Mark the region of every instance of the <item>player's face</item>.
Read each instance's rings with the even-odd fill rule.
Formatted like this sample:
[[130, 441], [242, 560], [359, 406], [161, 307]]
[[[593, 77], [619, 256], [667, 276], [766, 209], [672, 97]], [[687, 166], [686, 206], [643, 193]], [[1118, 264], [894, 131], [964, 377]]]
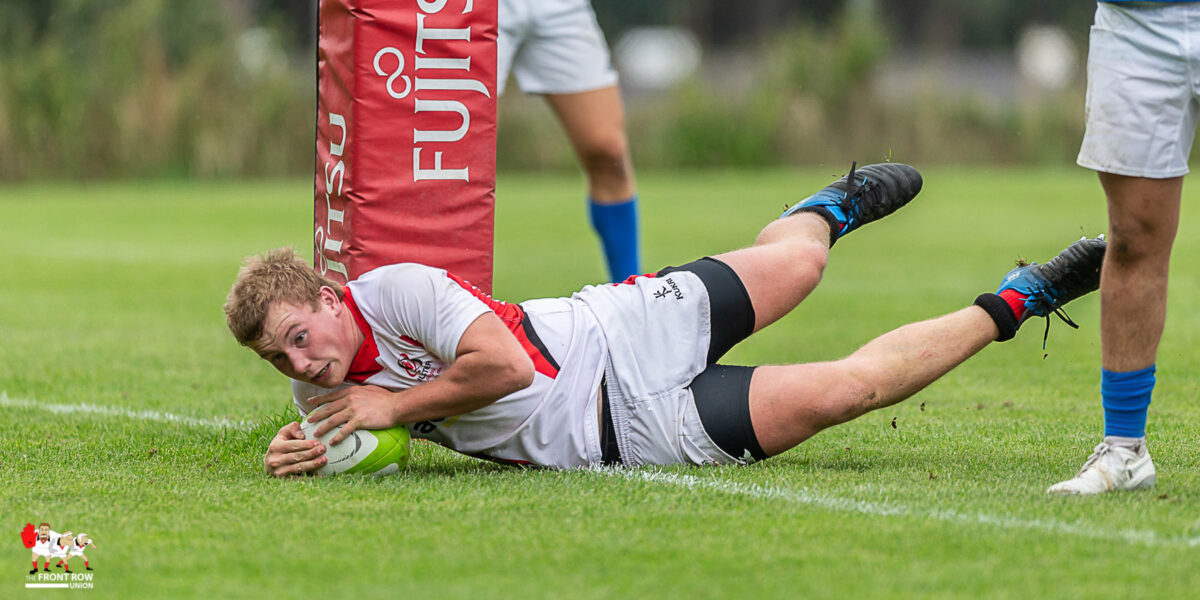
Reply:
[[260, 356], [285, 375], [298, 380], [329, 388], [339, 385], [344, 379], [361, 341], [353, 337], [354, 327], [347, 328], [340, 316], [345, 308], [332, 291], [322, 287], [322, 295], [316, 309], [306, 304], [276, 303], [268, 310], [260, 340], [252, 346]]
[[45, 537], [43, 536], [48, 536], [50, 531], [50, 527], [48, 526], [42, 526], [40, 527], [39, 528], [39, 535]]

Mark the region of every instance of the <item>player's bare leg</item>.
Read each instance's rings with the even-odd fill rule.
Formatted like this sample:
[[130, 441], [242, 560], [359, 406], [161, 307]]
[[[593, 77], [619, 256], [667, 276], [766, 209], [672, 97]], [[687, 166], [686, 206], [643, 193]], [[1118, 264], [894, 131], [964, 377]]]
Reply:
[[1165, 321], [1169, 260], [1179, 221], [1183, 177], [1160, 180], [1119, 176], [1101, 172], [1099, 176], [1108, 200], [1109, 230], [1109, 249], [1102, 269], [1101, 314], [1102, 362], [1105, 369], [1112, 371], [1130, 371], [1147, 367], [1154, 364]]
[[624, 111], [618, 86], [571, 94], [549, 94], [545, 97], [562, 124], [570, 142], [587, 177], [589, 196], [598, 204], [610, 204], [626, 202], [634, 195], [636, 188], [625, 129]]
[[827, 263], [829, 252], [830, 227], [824, 219], [811, 213], [774, 221], [761, 231], [753, 246], [712, 257], [731, 267], [745, 285], [755, 312], [755, 332], [787, 314], [809, 295], [820, 281]]
[[846, 358], [824, 363], [757, 367], [750, 383], [750, 413], [755, 435], [766, 456], [781, 453], [826, 428], [898, 402], [918, 392], [993, 341], [1007, 340], [1030, 316], [1047, 316], [1068, 302], [1098, 288], [1105, 245], [1102, 239], [1077, 241], [1045, 265], [1019, 266], [1006, 276], [996, 294], [982, 294], [972, 306], [938, 318], [907, 325], [876, 338]]
[[638, 198], [625, 130], [624, 113], [618, 87], [610, 87], [573, 94], [552, 94], [545, 96], [562, 124], [587, 177], [588, 194], [587, 199], [590, 221], [600, 240], [612, 281], [621, 281], [631, 275], [641, 274]]
[[769, 456], [788, 450], [825, 428], [851, 420], [873, 410], [900, 402], [928, 385], [996, 339], [1000, 331], [992, 319], [981, 307], [973, 306], [942, 317], [905, 326], [877, 338], [844, 359], [830, 362], [783, 366], [763, 366], [755, 370], [750, 387], [750, 411], [755, 433], [764, 452]]
[[900, 164], [880, 164], [851, 169], [851, 173], [788, 209], [781, 218], [767, 225], [758, 236], [753, 246], [712, 257], [731, 267], [745, 286], [755, 312], [755, 331], [774, 322], [792, 310], [811, 293], [822, 277], [831, 245], [837, 240], [865, 224], [888, 215], [911, 201], [921, 190], [922, 178], [915, 168]]
[[1107, 198], [1109, 221], [1109, 249], [1102, 268], [1103, 286], [1101, 290], [1102, 395], [1105, 417], [1105, 438], [1094, 450], [1076, 476], [1049, 487], [1048, 493], [1091, 494], [1150, 487], [1156, 482], [1156, 471], [1145, 442], [1145, 422], [1155, 379], [1156, 352], [1164, 329], [1170, 255], [1179, 220], [1182, 178], [1156, 179], [1123, 176], [1100, 172], [1099, 177]]

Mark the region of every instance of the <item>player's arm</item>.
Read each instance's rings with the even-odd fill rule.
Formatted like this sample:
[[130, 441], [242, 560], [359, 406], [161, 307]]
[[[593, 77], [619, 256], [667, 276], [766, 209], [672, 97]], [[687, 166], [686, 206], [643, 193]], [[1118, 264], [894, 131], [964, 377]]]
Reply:
[[474, 320], [460, 339], [452, 365], [438, 378], [400, 393], [394, 417], [396, 423], [411, 423], [464, 414], [489, 405], [503, 397], [528, 387], [534, 380], [534, 367], [531, 359], [503, 322], [493, 312], [486, 312]]
[[330, 439], [330, 444], [337, 444], [356, 429], [385, 429], [401, 423], [411, 423], [464, 414], [479, 409], [532, 384], [534, 377], [534, 369], [531, 359], [501, 320], [493, 312], [485, 312], [476, 318], [465, 330], [459, 341], [453, 362], [438, 378], [401, 392], [393, 392], [377, 386], [354, 386], [310, 399], [309, 405], [316, 407], [307, 418], [311, 423], [326, 420], [315, 432], [317, 438], [335, 427], [341, 426], [340, 432]]

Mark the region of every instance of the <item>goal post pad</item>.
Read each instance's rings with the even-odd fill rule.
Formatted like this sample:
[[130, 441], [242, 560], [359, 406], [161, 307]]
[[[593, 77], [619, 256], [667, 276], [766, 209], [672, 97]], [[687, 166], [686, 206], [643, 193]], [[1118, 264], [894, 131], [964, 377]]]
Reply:
[[314, 226], [314, 265], [319, 272], [342, 283], [376, 267], [399, 262], [416, 262], [449, 270], [490, 294], [492, 284], [496, 139], [496, 65], [497, 3], [468, 0], [320, 0], [318, 23], [318, 99]]

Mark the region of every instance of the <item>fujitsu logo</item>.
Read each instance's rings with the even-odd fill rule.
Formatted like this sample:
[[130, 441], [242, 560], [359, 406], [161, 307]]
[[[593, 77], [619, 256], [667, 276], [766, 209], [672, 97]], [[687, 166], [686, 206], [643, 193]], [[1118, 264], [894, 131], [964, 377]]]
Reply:
[[[383, 83], [388, 96], [400, 101], [415, 92], [413, 109], [415, 114], [431, 112], [448, 112], [457, 114], [461, 123], [458, 128], [446, 130], [429, 130], [413, 128], [412, 176], [414, 182], [425, 180], [454, 180], [469, 181], [469, 167], [455, 168], [443, 168], [443, 151], [433, 151], [432, 166], [422, 166], [422, 143], [453, 143], [462, 140], [470, 128], [471, 114], [464, 102], [444, 98], [430, 99], [424, 92], [475, 92], [491, 97], [487, 86], [479, 80], [467, 77], [459, 78], [426, 78], [403, 75], [406, 65], [405, 54], [395, 47], [387, 46], [379, 49], [374, 55], [372, 65], [376, 74], [386, 78]], [[427, 57], [426, 43], [432, 41], [471, 41], [471, 28], [434, 27], [426, 23], [427, 17], [434, 17], [446, 7], [448, 0], [415, 0], [420, 11], [416, 16], [415, 44], [412, 50], [414, 72], [424, 69], [471, 71], [471, 57]], [[466, 0], [461, 15], [473, 12], [473, 0]]]
[[[340, 141], [335, 142], [330, 137], [330, 157], [338, 161], [331, 167], [329, 160], [324, 165], [324, 192], [326, 211], [325, 222], [317, 226], [314, 233], [314, 244], [316, 251], [316, 269], [323, 275], [327, 275], [330, 270], [339, 273], [344, 281], [349, 281], [349, 276], [345, 264], [339, 260], [335, 260], [331, 257], [340, 255], [344, 241], [339, 239], [344, 231], [345, 207], [345, 200], [342, 196], [346, 177], [346, 164], [342, 157], [345, 151], [349, 131], [344, 114], [330, 113], [328, 117], [329, 126], [340, 128]], [[338, 224], [339, 232], [334, 238], [333, 229], [334, 223]]]

